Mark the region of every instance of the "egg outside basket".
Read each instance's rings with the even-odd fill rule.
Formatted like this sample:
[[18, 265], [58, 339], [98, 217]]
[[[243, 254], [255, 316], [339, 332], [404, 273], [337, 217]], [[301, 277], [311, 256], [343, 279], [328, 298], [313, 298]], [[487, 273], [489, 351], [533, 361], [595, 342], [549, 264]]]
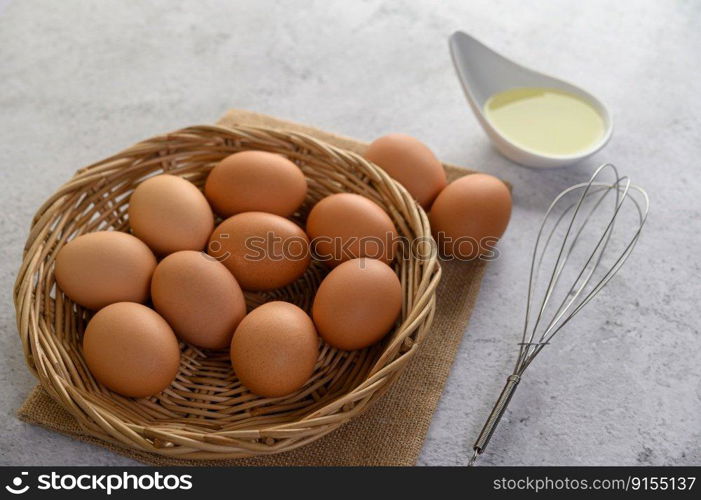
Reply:
[[[288, 451], [320, 438], [367, 409], [397, 379], [427, 333], [435, 312], [435, 289], [441, 275], [435, 252], [427, 252], [432, 243], [427, 216], [400, 185], [389, 178], [386, 173], [356, 154], [329, 145], [303, 134], [251, 127], [194, 126], [142, 142], [122, 152], [78, 171], [74, 177], [45, 202], [34, 217], [14, 291], [17, 321], [27, 363], [47, 392], [76, 419], [87, 433], [116, 445], [173, 457], [192, 459], [234, 458]], [[225, 351], [206, 351], [183, 343], [180, 369], [175, 381], [163, 392], [151, 398], [133, 399], [120, 396], [99, 385], [88, 371], [80, 349], [82, 335], [91, 314], [68, 299], [55, 285], [54, 264], [57, 252], [68, 241], [81, 234], [106, 229], [128, 231], [127, 207], [130, 194], [143, 179], [163, 172], [184, 177], [201, 187], [210, 169], [221, 159], [235, 152], [252, 149], [280, 153], [298, 164], [308, 179], [309, 193], [297, 217], [302, 222], [312, 204], [325, 196], [342, 191], [365, 195], [383, 207], [394, 221], [400, 235], [420, 245], [393, 263], [402, 284], [404, 300], [400, 321], [381, 344], [359, 351], [343, 352], [322, 344], [313, 376], [301, 390], [282, 398], [261, 398], [250, 393], [236, 380]], [[292, 285], [270, 292], [245, 294], [249, 308], [270, 300], [288, 300], [309, 311], [315, 290], [326, 272], [324, 265], [314, 262], [306, 274]]]

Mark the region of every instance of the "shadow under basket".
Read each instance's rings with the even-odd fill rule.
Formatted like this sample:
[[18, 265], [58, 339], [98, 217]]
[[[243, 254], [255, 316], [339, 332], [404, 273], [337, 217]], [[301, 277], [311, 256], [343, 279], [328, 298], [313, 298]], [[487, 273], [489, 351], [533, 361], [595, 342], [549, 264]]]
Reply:
[[[234, 458], [285, 452], [320, 438], [366, 410], [397, 379], [429, 330], [435, 311], [435, 289], [441, 276], [426, 215], [403, 188], [383, 171], [356, 154], [332, 146], [303, 134], [255, 127], [194, 126], [147, 140], [80, 171], [43, 204], [34, 217], [14, 291], [17, 321], [27, 363], [51, 397], [72, 414], [84, 430], [95, 437], [127, 448], [187, 459]], [[181, 342], [181, 365], [175, 381], [162, 393], [146, 399], [125, 398], [101, 386], [88, 371], [81, 350], [82, 333], [92, 313], [74, 304], [55, 286], [54, 257], [65, 243], [81, 234], [101, 230], [129, 231], [127, 209], [130, 194], [145, 178], [163, 173], [181, 176], [202, 187], [208, 173], [222, 158], [242, 150], [265, 150], [286, 156], [303, 170], [309, 185], [307, 200], [294, 218], [302, 224], [310, 207], [324, 196], [340, 192], [358, 193], [374, 200], [391, 216], [403, 241], [419, 242], [419, 247], [396, 258], [393, 264], [403, 288], [403, 308], [397, 324], [382, 342], [365, 350], [345, 352], [322, 343], [313, 375], [301, 390], [282, 398], [258, 398], [239, 383], [232, 370], [227, 351], [207, 351]], [[315, 261], [303, 277], [283, 289], [262, 293], [245, 293], [249, 309], [271, 300], [286, 300], [309, 311], [316, 290], [327, 268]]]

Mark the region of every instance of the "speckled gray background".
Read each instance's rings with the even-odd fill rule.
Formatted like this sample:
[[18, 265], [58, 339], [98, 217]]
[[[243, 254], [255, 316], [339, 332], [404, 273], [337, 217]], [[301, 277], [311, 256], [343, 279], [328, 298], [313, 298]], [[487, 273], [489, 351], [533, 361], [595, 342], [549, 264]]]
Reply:
[[[701, 464], [701, 336], [700, 332], [701, 118], [701, 3], [690, 0], [621, 2], [501, 1], [204, 1], [0, 1], [0, 291], [0, 463], [70, 465], [131, 464], [129, 460], [18, 421], [14, 413], [35, 383], [23, 363], [10, 292], [34, 209], [78, 168], [152, 135], [191, 124], [213, 122], [230, 106], [260, 111], [368, 140], [390, 131], [402, 131], [426, 141], [443, 160], [493, 173], [513, 183], [515, 208], [511, 225], [501, 245], [502, 258], [489, 267], [477, 305], [418, 463], [440, 465], [462, 464], [514, 360], [534, 229], [548, 203], [561, 189], [587, 178], [594, 165], [611, 160], [651, 192], [652, 209], [646, 231], [626, 268], [531, 367], [482, 463], [503, 465]], [[490, 147], [464, 101], [447, 51], [447, 36], [461, 28], [523, 63], [578, 83], [611, 104], [616, 122], [614, 137], [605, 150], [575, 168], [545, 171], [523, 169], [498, 156]]]

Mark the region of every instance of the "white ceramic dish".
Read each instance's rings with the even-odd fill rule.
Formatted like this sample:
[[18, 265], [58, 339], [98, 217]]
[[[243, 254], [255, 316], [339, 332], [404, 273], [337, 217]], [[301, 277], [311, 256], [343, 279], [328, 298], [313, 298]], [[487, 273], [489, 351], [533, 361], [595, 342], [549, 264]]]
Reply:
[[[520, 65], [497, 53], [466, 33], [458, 31], [451, 36], [449, 42], [452, 59], [467, 99], [480, 124], [494, 145], [504, 156], [521, 165], [540, 168], [550, 168], [573, 164], [599, 151], [610, 139], [613, 129], [613, 120], [611, 112], [605, 104], [591, 94], [576, 86], [564, 81], [535, 71]], [[548, 87], [570, 92], [588, 101], [600, 114], [604, 121], [605, 131], [601, 139], [590, 148], [573, 155], [545, 155], [522, 147], [511, 142], [494, 128], [484, 114], [484, 104], [491, 95], [516, 87]]]

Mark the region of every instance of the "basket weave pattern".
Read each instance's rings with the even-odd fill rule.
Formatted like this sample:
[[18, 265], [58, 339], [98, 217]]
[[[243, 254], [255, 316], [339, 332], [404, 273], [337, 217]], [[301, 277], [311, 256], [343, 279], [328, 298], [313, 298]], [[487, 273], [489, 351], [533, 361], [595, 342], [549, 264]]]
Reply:
[[[435, 291], [441, 272], [435, 255], [420, 259], [408, 254], [393, 264], [402, 284], [404, 300], [399, 323], [382, 343], [359, 351], [343, 352], [322, 343], [312, 379], [296, 393], [280, 398], [262, 398], [249, 393], [233, 375], [227, 351], [207, 351], [181, 342], [181, 370], [170, 387], [152, 398], [136, 399], [121, 397], [97, 383], [86, 367], [80, 348], [82, 335], [91, 313], [70, 301], [55, 285], [54, 264], [57, 252], [68, 241], [81, 234], [106, 229], [128, 231], [127, 207], [130, 194], [143, 179], [163, 172], [184, 177], [201, 188], [210, 169], [223, 158], [240, 150], [264, 150], [284, 155], [297, 164], [305, 174], [309, 187], [307, 199], [295, 218], [302, 224], [312, 204], [331, 193], [350, 192], [367, 196], [387, 211], [401, 236], [411, 240], [431, 241], [427, 217], [405, 190], [380, 169], [353, 153], [339, 149], [303, 134], [253, 127], [196, 126], [146, 140], [116, 155], [82, 169], [43, 204], [34, 217], [14, 291], [18, 327], [27, 363], [49, 394], [74, 416], [89, 434], [118, 445], [158, 454], [191, 459], [234, 458], [287, 451], [319, 438], [360, 413], [392, 385], [414, 353], [430, 327], [435, 310]], [[249, 309], [270, 300], [288, 300], [309, 311], [316, 289], [327, 271], [324, 265], [314, 261], [305, 275], [291, 285], [271, 292], [245, 294]]]

